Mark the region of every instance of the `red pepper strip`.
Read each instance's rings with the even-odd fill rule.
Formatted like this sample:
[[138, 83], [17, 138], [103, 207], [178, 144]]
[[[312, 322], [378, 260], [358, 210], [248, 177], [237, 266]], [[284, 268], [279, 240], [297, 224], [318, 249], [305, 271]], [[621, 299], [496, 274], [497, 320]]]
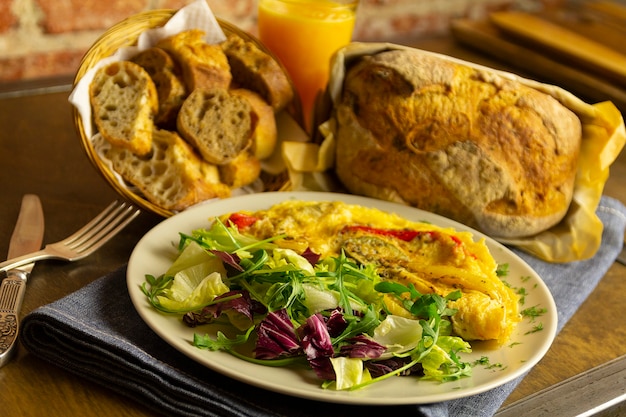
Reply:
[[253, 216], [241, 213], [234, 213], [229, 216], [228, 220], [233, 224], [240, 230], [248, 227], [255, 223], [259, 219]]
[[[385, 236], [391, 236], [404, 241], [411, 241], [416, 237], [424, 235], [428, 236], [434, 240], [442, 237], [441, 233], [434, 231], [397, 230], [389, 229], [381, 229], [368, 226], [358, 225], [351, 226], [345, 226], [342, 231], [362, 231], [366, 233], [375, 234]], [[475, 259], [478, 259], [477, 255], [466, 250], [461, 239], [453, 235], [448, 235], [454, 243], [456, 248], [461, 248], [470, 256]]]
[[456, 244], [458, 246], [462, 245], [462, 241], [456, 236], [452, 235], [450, 235], [450, 237]]
[[346, 231], [362, 231], [367, 233], [394, 237], [401, 240], [406, 241], [411, 241], [416, 237], [422, 235], [429, 235], [434, 238], [436, 233], [432, 231], [424, 232], [422, 231], [406, 230], [381, 229], [368, 226], [358, 225], [351, 226], [345, 226], [343, 230]]
[[[367, 233], [393, 237], [405, 241], [410, 241], [419, 236], [425, 235], [429, 236], [433, 240], [438, 238], [442, 235], [439, 232], [433, 231], [398, 230], [390, 229], [382, 229], [361, 225], [353, 225], [351, 226], [345, 226], [343, 230], [346, 231], [362, 231]], [[454, 242], [456, 246], [462, 246], [462, 241], [457, 236], [449, 235], [450, 239]]]

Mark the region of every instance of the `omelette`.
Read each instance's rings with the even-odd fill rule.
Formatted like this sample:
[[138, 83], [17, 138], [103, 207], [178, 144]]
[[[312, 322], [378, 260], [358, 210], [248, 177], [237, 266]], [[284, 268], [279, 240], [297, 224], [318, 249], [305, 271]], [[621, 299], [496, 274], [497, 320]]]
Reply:
[[[421, 293], [436, 293], [443, 296], [460, 289], [462, 296], [457, 300], [449, 302], [449, 307], [459, 310], [452, 318], [453, 331], [465, 340], [493, 340], [501, 344], [507, 342], [520, 317], [517, 294], [499, 278], [496, 272], [497, 265], [483, 239], [474, 242], [472, 234], [421, 222], [410, 221], [395, 214], [376, 209], [336, 201], [330, 202], [298, 201], [288, 200], [277, 204], [266, 210], [238, 213], [245, 216], [247, 220], [238, 224], [239, 230], [263, 240], [280, 235], [286, 236], [273, 242], [280, 246], [292, 249], [299, 253], [309, 250], [323, 258], [338, 255], [343, 250], [349, 257], [362, 264], [373, 264], [382, 278], [408, 286], [412, 284]], [[386, 308], [393, 314], [411, 317], [409, 313], [396, 298], [385, 295]]]

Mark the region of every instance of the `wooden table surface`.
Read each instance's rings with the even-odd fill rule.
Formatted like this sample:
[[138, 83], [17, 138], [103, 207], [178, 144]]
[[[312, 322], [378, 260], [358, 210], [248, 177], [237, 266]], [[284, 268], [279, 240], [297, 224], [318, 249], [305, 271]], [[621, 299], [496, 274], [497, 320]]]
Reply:
[[[93, 167], [82, 150], [73, 122], [71, 108], [67, 101], [69, 87], [65, 79], [50, 84], [54, 87], [23, 91], [35, 85], [0, 85], [0, 184], [3, 198], [0, 207], [0, 255], [6, 253], [23, 194], [34, 193], [40, 196], [45, 214], [46, 226], [44, 242], [57, 241], [84, 224], [118, 196]], [[626, 267], [616, 263], [610, 269], [597, 288], [561, 332], [548, 353], [515, 390], [505, 404], [517, 400], [626, 353], [626, 321], [617, 318], [616, 307], [623, 306], [623, 296], [626, 292]], [[0, 370], [0, 414], [7, 417], [22, 416], [106, 416], [143, 417], [155, 415], [136, 402], [99, 385], [77, 377], [32, 355], [20, 347], [17, 357]], [[55, 301], [124, 264], [139, 238], [161, 220], [158, 216], [144, 212], [116, 238], [90, 257], [74, 263], [47, 261], [37, 263], [30, 278], [21, 313], [22, 317], [39, 306]], [[503, 64], [488, 59], [447, 39], [409, 42], [415, 46], [444, 53], [484, 64], [505, 68]], [[626, 155], [623, 151], [612, 170], [604, 193], [626, 203]]]

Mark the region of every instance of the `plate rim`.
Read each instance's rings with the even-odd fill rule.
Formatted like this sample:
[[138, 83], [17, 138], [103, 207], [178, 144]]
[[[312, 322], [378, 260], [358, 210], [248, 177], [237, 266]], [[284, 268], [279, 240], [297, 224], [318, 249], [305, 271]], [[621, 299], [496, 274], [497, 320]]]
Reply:
[[[126, 280], [129, 293], [133, 306], [146, 325], [168, 344], [197, 363], [225, 376], [256, 387], [291, 396], [326, 402], [359, 405], [399, 405], [432, 403], [462, 398], [481, 393], [505, 384], [528, 372], [547, 352], [555, 339], [558, 317], [556, 304], [547, 285], [529, 264], [504, 245], [476, 230], [446, 217], [401, 204], [357, 195], [329, 192], [307, 191], [288, 191], [284, 192], [268, 192], [238, 196], [227, 199], [201, 203], [173, 216], [163, 220], [146, 233], [137, 243], [129, 259]], [[175, 228], [177, 223], [196, 222], [203, 216], [208, 220], [214, 216], [238, 210], [247, 209], [251, 202], [265, 208], [287, 199], [317, 201], [341, 200], [347, 203], [379, 208], [384, 211], [410, 211], [412, 220], [417, 221], [419, 217], [429, 218], [430, 222], [438, 226], [451, 227], [458, 231], [466, 231], [471, 232], [475, 240], [484, 238], [494, 258], [507, 257], [513, 259], [535, 279], [535, 290], [539, 290], [548, 311], [547, 316], [551, 320], [544, 320], [540, 346], [535, 346], [532, 357], [526, 360], [513, 371], [494, 379], [491, 383], [487, 382], [476, 385], [471, 383], [473, 377], [458, 379], [471, 382], [460, 388], [454, 388], [454, 381], [444, 383], [451, 388], [443, 392], [426, 396], [410, 394], [391, 398], [383, 398], [369, 395], [380, 384], [384, 384], [393, 379], [356, 391], [338, 391], [321, 389], [320, 384], [313, 384], [306, 389], [262, 381], [261, 378], [240, 372], [215, 362], [221, 356], [234, 357], [226, 352], [212, 352], [194, 348], [189, 350], [190, 342], [176, 339], [157, 325], [156, 321], [165, 316], [147, 304], [147, 300], [137, 284], [143, 282], [145, 273], [137, 277], [143, 249], [147, 248], [155, 235], [166, 232], [168, 228]], [[492, 352], [501, 352], [509, 347], [504, 345]], [[235, 359], [243, 364], [258, 366], [244, 361], [240, 359]], [[177, 230], [172, 242], [177, 242], [179, 229]], [[491, 247], [498, 250], [500, 256], [495, 256]], [[415, 379], [419, 384], [432, 382]], [[166, 316], [171, 320], [173, 316]]]

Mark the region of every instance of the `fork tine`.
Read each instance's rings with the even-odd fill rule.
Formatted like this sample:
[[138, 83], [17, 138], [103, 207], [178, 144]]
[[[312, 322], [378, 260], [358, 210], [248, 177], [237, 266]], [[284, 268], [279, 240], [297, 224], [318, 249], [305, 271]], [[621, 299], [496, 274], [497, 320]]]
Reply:
[[98, 249], [119, 232], [139, 214], [140, 210], [129, 204], [127, 205], [123, 203], [98, 223], [90, 230], [86, 231], [80, 239], [71, 243], [69, 247], [78, 253], [82, 257], [86, 256]]
[[93, 252], [97, 250], [106, 243], [113, 237], [129, 223], [140, 213], [140, 209], [135, 209], [135, 211], [131, 213], [129, 217], [122, 222], [116, 227], [105, 235], [100, 238], [97, 242], [93, 242], [89, 248], [84, 248], [80, 250], [83, 250], [82, 256], [86, 256]]
[[109, 216], [112, 211], [119, 207], [125, 204], [115, 201], [106, 208], [88, 223], [74, 233], [63, 240], [62, 243], [68, 245], [75, 242], [80, 239], [84, 237], [85, 234], [89, 232], [95, 227], [104, 219]]
[[139, 215], [141, 211], [130, 203], [124, 203], [114, 202], [90, 222], [66, 239], [47, 245], [41, 250], [2, 262], [0, 262], [0, 271], [4, 271], [37, 261], [45, 259], [59, 259], [67, 261], [73, 261], [84, 258], [98, 249], [108, 241]]

